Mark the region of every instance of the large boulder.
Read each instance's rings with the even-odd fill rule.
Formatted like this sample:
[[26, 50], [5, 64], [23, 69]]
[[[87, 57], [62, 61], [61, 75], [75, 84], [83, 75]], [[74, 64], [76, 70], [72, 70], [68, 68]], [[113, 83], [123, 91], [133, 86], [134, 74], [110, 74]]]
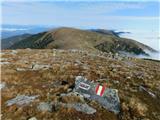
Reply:
[[92, 82], [81, 76], [77, 76], [76, 78], [74, 91], [82, 95], [86, 98], [90, 100], [94, 100], [96, 101], [102, 106], [106, 109], [115, 113], [116, 114], [118, 114], [120, 111], [120, 102], [118, 94], [118, 90], [109, 88], [106, 88], [102, 86], [97, 83]]

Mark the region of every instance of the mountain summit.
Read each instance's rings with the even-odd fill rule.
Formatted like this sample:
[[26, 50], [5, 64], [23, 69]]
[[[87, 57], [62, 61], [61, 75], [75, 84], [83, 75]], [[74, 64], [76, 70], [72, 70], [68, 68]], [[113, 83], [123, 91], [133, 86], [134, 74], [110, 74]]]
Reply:
[[127, 53], [131, 53], [137, 55], [141, 54], [146, 55], [148, 55], [145, 51], [155, 52], [155, 50], [141, 43], [134, 40], [123, 38], [120, 37], [115, 34], [108, 34], [99, 32], [99, 30], [98, 29], [93, 31], [89, 30], [82, 30], [73, 28], [63, 27], [61, 28], [59, 28], [44, 32], [32, 35], [17, 42], [9, 47], [9, 49], [20, 49], [27, 48], [40, 49], [44, 48], [49, 49], [55, 48], [56, 49], [78, 49], [92, 51], [99, 51], [117, 53], [123, 52]]

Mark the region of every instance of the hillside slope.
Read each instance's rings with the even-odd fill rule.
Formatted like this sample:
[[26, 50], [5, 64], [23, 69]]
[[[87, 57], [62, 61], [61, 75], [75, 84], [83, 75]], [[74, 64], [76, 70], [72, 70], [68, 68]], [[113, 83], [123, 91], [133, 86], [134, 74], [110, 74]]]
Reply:
[[24, 39], [32, 35], [30, 34], [22, 34], [24, 35], [19, 35], [11, 37], [10, 37], [3, 39], [2, 38], [1, 45], [1, 49], [6, 49], [10, 47], [17, 42], [19, 42]]
[[[37, 50], [33, 49], [20, 49], [18, 50], [3, 50], [1, 53], [1, 67], [2, 71], [1, 74], [2, 78], [1, 83], [1, 106], [2, 110], [1, 114], [2, 120], [25, 120], [30, 120], [30, 118], [34, 117], [38, 120], [108, 120], [160, 120], [160, 100], [159, 102], [160, 94], [160, 62], [126, 57], [118, 57], [105, 53], [95, 53], [86, 51], [72, 50], [62, 50], [40, 49]], [[119, 114], [115, 114], [106, 109], [96, 101], [84, 99], [82, 95], [73, 94], [72, 90], [75, 86], [75, 80], [77, 76], [84, 76], [89, 81], [103, 85], [107, 82], [107, 88], [115, 89], [118, 91], [118, 95], [120, 99], [120, 107], [121, 109]], [[97, 111], [93, 114], [87, 114], [88, 109], [85, 109], [84, 112], [72, 108], [66, 108], [63, 106], [59, 106], [60, 103], [67, 104], [85, 103]], [[26, 96], [24, 97], [39, 96], [34, 99], [24, 98], [15, 104], [7, 105], [8, 101], [12, 102], [14, 101], [9, 101], [21, 95]], [[43, 110], [39, 110], [39, 105], [44, 105]], [[47, 105], [52, 108], [52, 110], [48, 109]]]
[[132, 53], [137, 55], [141, 54], [148, 55], [145, 51], [146, 50], [153, 51], [151, 52], [155, 51], [155, 50], [143, 44], [133, 40], [117, 37], [116, 35], [110, 34], [103, 34], [95, 32], [84, 30], [77, 29], [73, 28], [68, 28], [65, 27], [56, 29], [50, 31], [37, 34], [36, 34], [25, 39], [17, 43], [16, 43], [10, 47], [11, 49], [24, 48], [34, 48], [38, 49], [45, 48], [66, 49], [80, 49], [84, 50], [95, 51], [99, 50], [105, 52], [109, 52], [116, 53], [122, 51]]

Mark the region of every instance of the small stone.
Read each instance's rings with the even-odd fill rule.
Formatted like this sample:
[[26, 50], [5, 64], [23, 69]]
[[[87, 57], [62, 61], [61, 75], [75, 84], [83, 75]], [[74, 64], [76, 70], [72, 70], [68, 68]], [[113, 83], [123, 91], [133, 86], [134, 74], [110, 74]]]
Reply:
[[0, 62], [0, 65], [3, 65], [10, 64], [10, 62]]
[[26, 71], [28, 69], [22, 68], [16, 68], [16, 71]]
[[48, 65], [44, 65], [38, 64], [33, 64], [32, 66], [32, 70], [42, 70], [40, 69], [45, 70], [46, 70], [50, 68], [52, 66]]
[[72, 89], [70, 87], [67, 91], [67, 93], [72, 92]]
[[8, 58], [0, 58], [0, 61], [8, 61]]
[[139, 87], [139, 91], [143, 91], [147, 93], [149, 93], [147, 94], [154, 98], [156, 98], [156, 95], [150, 91], [145, 88], [146, 87], [140, 86]]
[[61, 97], [63, 97], [67, 95], [65, 93], [61, 93], [60, 96]]
[[16, 50], [12, 50], [11, 54], [17, 54], [18, 52]]
[[91, 107], [86, 104], [75, 104], [74, 107], [77, 111], [81, 111], [86, 113], [89, 114], [94, 114], [96, 111], [97, 110]]
[[131, 79], [130, 75], [129, 77], [128, 75], [127, 79]]
[[38, 105], [37, 109], [41, 111], [45, 111], [52, 112], [52, 104], [44, 102], [42, 102]]
[[33, 49], [29, 48], [26, 48], [26, 50], [31, 51]]
[[74, 103], [76, 104], [67, 104], [67, 106], [75, 109], [78, 111], [83, 112], [87, 114], [94, 114], [96, 111], [97, 110], [91, 107], [87, 105], [89, 104]]
[[114, 68], [111, 70], [114, 72], [118, 71]]
[[10, 100], [9, 100], [6, 102], [7, 106], [10, 106], [14, 104], [19, 105], [23, 105], [28, 104], [38, 97], [38, 95], [34, 96], [27, 96], [23, 95], [20, 95], [16, 96], [16, 98], [14, 98]]
[[6, 85], [6, 84], [7, 83], [3, 82], [1, 83], [0, 84], [0, 90], [4, 88]]
[[35, 117], [31, 117], [33, 118], [29, 118], [28, 120], [37, 120], [37, 118]]
[[115, 84], [119, 84], [120, 82], [116, 80], [113, 80], [114, 85]]

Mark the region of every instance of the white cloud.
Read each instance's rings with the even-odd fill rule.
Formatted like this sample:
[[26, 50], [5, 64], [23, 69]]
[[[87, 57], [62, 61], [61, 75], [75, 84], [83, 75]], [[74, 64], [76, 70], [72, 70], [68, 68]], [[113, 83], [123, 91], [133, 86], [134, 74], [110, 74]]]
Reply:
[[22, 31], [27, 30], [29, 29], [21, 28], [0, 28], [0, 31]]
[[154, 17], [148, 16], [107, 16], [106, 19], [112, 19], [116, 20], [114, 19], [123, 20], [160, 20], [160, 17], [158, 16]]

